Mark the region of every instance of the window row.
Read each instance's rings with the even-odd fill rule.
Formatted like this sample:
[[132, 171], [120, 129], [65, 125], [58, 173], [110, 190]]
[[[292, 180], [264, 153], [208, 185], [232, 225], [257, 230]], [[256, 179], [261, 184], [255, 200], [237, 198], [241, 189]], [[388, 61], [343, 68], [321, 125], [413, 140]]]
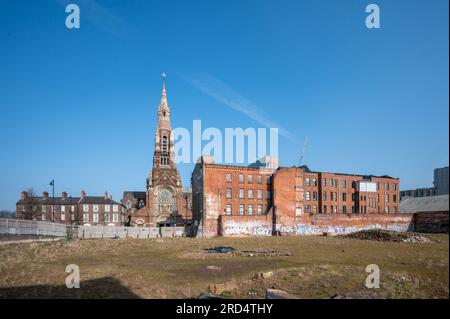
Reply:
[[[100, 214], [95, 213], [93, 214], [92, 215], [92, 222], [99, 222], [100, 220]], [[109, 214], [103, 214], [103, 221], [106, 222], [111, 222], [111, 215]], [[90, 220], [90, 214], [88, 213], [83, 213], [83, 222], [89, 222]], [[118, 222], [119, 220], [119, 214], [112, 214], [112, 222]]]
[[[66, 214], [63, 212], [61, 212], [59, 217], [61, 221], [65, 221], [66, 219]], [[76, 221], [75, 214], [69, 214], [69, 216], [67, 218], [72, 221]], [[43, 213], [41, 216], [41, 220], [46, 220], [46, 214]], [[55, 218], [57, 217], [56, 215]]]
[[47, 210], [52, 212], [56, 210], [59, 206], [61, 212], [65, 212], [70, 210], [70, 212], [75, 212], [76, 208], [76, 206], [74, 205], [53, 205], [55, 206], [49, 205], [42, 205], [42, 212], [47, 212]]
[[[394, 205], [393, 207], [385, 206], [384, 209], [384, 213], [396, 213], [397, 211], [397, 209]], [[360, 208], [359, 212], [362, 213], [367, 213], [367, 206], [363, 205], [365, 206], [360, 206]]]
[[[263, 178], [263, 176], [262, 175], [258, 175], [256, 176], [257, 184], [262, 184]], [[251, 174], [247, 175], [247, 183], [249, 184], [253, 184], [253, 175], [249, 175]], [[226, 175], [226, 182], [231, 183], [232, 181], [232, 174], [228, 173]], [[244, 183], [244, 174], [239, 174], [238, 179], [239, 183]], [[271, 184], [271, 178], [272, 177], [268, 176], [266, 178], [266, 184]]]
[[[245, 215], [245, 214], [249, 215], [253, 215], [255, 213], [259, 215], [262, 215], [263, 213], [263, 205], [255, 205], [255, 207], [251, 204], [247, 205], [247, 209], [246, 209], [244, 204], [239, 204], [239, 215]], [[227, 204], [226, 207], [226, 211], [225, 211], [227, 215], [232, 215], [233, 213], [233, 205], [231, 204]], [[254, 208], [256, 208], [256, 212], [254, 212]]]
[[[321, 212], [319, 213], [325, 213], [323, 214], [332, 213], [344, 213], [344, 214], [348, 212], [347, 206], [345, 205], [341, 206], [341, 211], [338, 212], [339, 207], [336, 205], [329, 205], [331, 206], [324, 205]], [[367, 213], [367, 206], [363, 205], [359, 206], [359, 212], [355, 206], [351, 206], [351, 212], [354, 213]], [[312, 205], [306, 205], [304, 210], [308, 213], [317, 213], [319, 208], [315, 205], [311, 206]], [[398, 209], [394, 206], [392, 207], [386, 206], [384, 210], [385, 213], [396, 213]]]
[[[111, 206], [112, 206], [112, 211], [114, 212], [118, 212], [119, 210], [119, 205], [104, 205], [103, 204], [105, 213], [106, 212], [110, 212], [111, 210]], [[92, 207], [93, 212], [98, 212], [101, 205], [97, 204], [93, 204]], [[88, 204], [83, 204], [83, 212], [89, 212], [90, 205]]]
[[[369, 204], [369, 206], [375, 207], [376, 203], [380, 202], [379, 201], [379, 194], [377, 194], [377, 198], [376, 199], [371, 197], [368, 198]], [[338, 196], [337, 192], [330, 192], [329, 195], [329, 200], [332, 201], [336, 201], [338, 200]], [[318, 193], [316, 192], [312, 192], [312, 200], [317, 202], [318, 198]], [[305, 196], [307, 201], [311, 201], [311, 192], [305, 192]], [[347, 193], [342, 193], [341, 195], [342, 201], [346, 201], [347, 199]], [[327, 192], [323, 192], [322, 195], [322, 200], [325, 201], [327, 200]], [[365, 195], [361, 195], [360, 197], [360, 201], [367, 201], [367, 196]], [[393, 193], [392, 198], [392, 200], [395, 204], [397, 201], [397, 195]], [[385, 202], [388, 203], [390, 199], [390, 195], [389, 194], [385, 194]], [[352, 201], [355, 201], [355, 194], [353, 193], [351, 194], [352, 198]]]
[[[323, 185], [325, 188], [328, 184], [329, 187], [333, 187], [337, 188], [338, 186], [338, 179], [324, 178], [323, 179]], [[311, 178], [306, 178], [305, 181], [305, 185], [307, 186], [311, 186], [315, 187], [319, 184], [318, 183], [316, 178], [309, 179]], [[347, 182], [346, 180], [342, 180], [341, 183], [342, 188], [346, 188], [347, 186]]]
[[162, 157], [160, 158], [161, 164], [162, 165], [169, 165], [170, 163], [170, 158], [166, 157]]
[[[254, 190], [249, 189], [248, 191], [247, 189], [247, 199], [253, 199], [254, 197]], [[239, 189], [238, 195], [239, 199], [244, 199], [245, 197], [245, 190], [243, 189]], [[227, 199], [231, 199], [233, 196], [233, 192], [231, 189], [227, 189], [226, 192], [226, 197]], [[263, 199], [263, 191], [261, 190], [256, 190], [256, 198], [259, 199]], [[270, 199], [271, 197], [271, 193], [270, 191], [266, 191], [266, 199]]]
[[[338, 206], [336, 205], [330, 205], [330, 208], [328, 212], [328, 206], [326, 205], [324, 205], [322, 211], [322, 213], [338, 213]], [[311, 212], [311, 207], [310, 205], [306, 205], [305, 211], [310, 213], [313, 212], [313, 213], [317, 213], [317, 206], [315, 205], [312, 206], [312, 210]], [[347, 206], [345, 205], [344, 204], [341, 208], [340, 214], [341, 213], [347, 213]], [[352, 211], [354, 208], [354, 206], [352, 206]]]
[[[323, 181], [323, 185], [324, 187], [328, 186], [331, 187], [338, 188], [338, 179], [327, 178], [323, 178], [322, 181]], [[305, 185], [307, 186], [311, 186], [315, 187], [319, 184], [316, 178], [305, 178]], [[384, 186], [385, 190], [390, 190], [391, 187], [393, 191], [397, 191], [397, 183], [394, 183], [390, 184], [389, 182], [385, 182]], [[341, 187], [343, 188], [347, 188], [347, 179], [346, 181], [345, 179], [340, 181]], [[379, 182], [376, 182], [377, 188], [378, 191], [379, 189]], [[352, 182], [352, 186], [354, 189], [355, 185], [355, 181]]]
[[[312, 193], [308, 191], [309, 192], [305, 192], [305, 194], [306, 200], [310, 201], [311, 199], [311, 193], [313, 202], [318, 200], [318, 192], [312, 192]], [[330, 192], [329, 195], [330, 195], [329, 198], [330, 201], [337, 201], [338, 199], [338, 193], [336, 192]], [[347, 199], [347, 193], [342, 193], [341, 195], [342, 201], [346, 201]], [[327, 192], [323, 192], [322, 195], [322, 200], [325, 201], [327, 200]], [[352, 194], [352, 200], [354, 200], [354, 194]]]

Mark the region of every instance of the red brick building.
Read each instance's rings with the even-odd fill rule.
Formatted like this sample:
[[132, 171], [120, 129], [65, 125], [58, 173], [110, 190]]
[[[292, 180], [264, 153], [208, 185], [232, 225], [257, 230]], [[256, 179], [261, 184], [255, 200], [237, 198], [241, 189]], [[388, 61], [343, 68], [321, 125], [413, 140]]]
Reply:
[[123, 224], [125, 220], [125, 209], [121, 204], [115, 201], [105, 192], [104, 196], [87, 196], [86, 192], [82, 191], [80, 197], [74, 197], [68, 196], [66, 192], [62, 192], [61, 197], [50, 197], [48, 192], [43, 192], [43, 196], [36, 196], [25, 191], [21, 193], [21, 198], [16, 204], [16, 219], [39, 220], [50, 221], [72, 225], [111, 225], [118, 226]]
[[234, 215], [243, 216], [265, 216], [271, 213], [273, 204], [272, 197], [273, 191], [272, 180], [275, 169], [269, 166], [261, 167], [253, 167], [222, 165], [213, 164], [212, 159], [204, 155], [196, 165], [192, 175], [193, 195], [192, 205], [193, 215], [194, 231], [200, 230], [205, 236], [215, 236], [220, 233], [218, 220], [220, 215], [230, 216]]
[[304, 200], [306, 213], [394, 213], [398, 213], [399, 197], [399, 179], [388, 176], [359, 175], [336, 173], [314, 172], [310, 171], [307, 166], [303, 166], [300, 175], [304, 175], [304, 183], [303, 188], [305, 193]]
[[[311, 171], [307, 166], [286, 168], [279, 168], [276, 161], [267, 157], [258, 167], [251, 166], [247, 167], [214, 164], [210, 157], [203, 157], [196, 166], [192, 175], [193, 193], [193, 235], [209, 237], [220, 235], [238, 234], [240, 232], [251, 235], [293, 231], [306, 215], [321, 214], [362, 214], [389, 213], [394, 214], [398, 212], [399, 186], [399, 179], [386, 176], [361, 175], [318, 172]], [[254, 229], [254, 224], [263, 225]]]

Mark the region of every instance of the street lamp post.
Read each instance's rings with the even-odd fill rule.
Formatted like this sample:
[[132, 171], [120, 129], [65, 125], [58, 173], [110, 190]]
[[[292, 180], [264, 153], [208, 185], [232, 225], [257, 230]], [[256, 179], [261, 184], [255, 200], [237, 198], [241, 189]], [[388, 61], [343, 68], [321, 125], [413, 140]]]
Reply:
[[54, 179], [52, 179], [52, 182], [51, 180], [50, 184], [52, 187], [52, 222], [56, 221], [55, 220], [54, 207]]

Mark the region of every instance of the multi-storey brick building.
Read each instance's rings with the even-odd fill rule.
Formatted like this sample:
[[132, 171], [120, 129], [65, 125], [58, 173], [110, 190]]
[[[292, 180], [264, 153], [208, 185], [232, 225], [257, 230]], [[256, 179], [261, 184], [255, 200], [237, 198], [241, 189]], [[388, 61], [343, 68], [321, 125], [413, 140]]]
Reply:
[[255, 167], [234, 166], [226, 165], [217, 165], [213, 163], [210, 157], [203, 157], [196, 166], [192, 175], [193, 193], [193, 209], [194, 235], [209, 236], [223, 235], [221, 231], [226, 231], [224, 224], [233, 225], [233, 232], [244, 231], [255, 220], [267, 227], [260, 231], [265, 232], [269, 229], [273, 232], [284, 229], [295, 227], [297, 218], [311, 214], [359, 214], [390, 213], [394, 214], [398, 212], [399, 186], [399, 179], [386, 176], [361, 175], [318, 172], [311, 171], [307, 166], [286, 168], [280, 168], [273, 159], [267, 158], [261, 162], [266, 165]]
[[218, 219], [220, 215], [241, 215], [239, 216], [267, 215], [272, 208], [272, 177], [276, 167], [268, 165], [261, 167], [247, 167], [241, 166], [219, 165], [213, 164], [212, 158], [208, 156], [203, 156], [197, 164], [192, 174], [193, 194], [193, 214], [194, 228], [203, 230], [210, 235], [217, 235], [219, 231]]
[[309, 170], [308, 166], [303, 166], [302, 169], [304, 177], [304, 193], [305, 213], [394, 213], [398, 212], [399, 193], [398, 188], [399, 180], [386, 175], [384, 176], [346, 174], [338, 173], [314, 172]]
[[125, 220], [125, 208], [119, 203], [115, 201], [105, 192], [105, 196], [87, 196], [86, 192], [82, 191], [80, 197], [69, 197], [66, 192], [62, 192], [61, 197], [50, 197], [48, 192], [44, 192], [42, 197], [35, 196], [24, 191], [21, 195], [21, 199], [16, 204], [16, 219], [43, 220], [74, 225], [113, 225], [118, 226], [123, 224]]

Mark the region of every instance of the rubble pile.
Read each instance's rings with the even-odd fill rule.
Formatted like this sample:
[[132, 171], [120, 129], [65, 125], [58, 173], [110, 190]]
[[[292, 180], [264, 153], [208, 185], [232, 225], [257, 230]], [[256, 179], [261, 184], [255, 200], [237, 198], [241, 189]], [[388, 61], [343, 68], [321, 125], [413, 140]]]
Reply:
[[372, 230], [365, 230], [344, 235], [340, 236], [343, 238], [370, 240], [380, 241], [397, 242], [420, 243], [431, 243], [435, 242], [435, 241], [425, 236], [413, 233], [402, 232], [390, 231], [378, 229]]

